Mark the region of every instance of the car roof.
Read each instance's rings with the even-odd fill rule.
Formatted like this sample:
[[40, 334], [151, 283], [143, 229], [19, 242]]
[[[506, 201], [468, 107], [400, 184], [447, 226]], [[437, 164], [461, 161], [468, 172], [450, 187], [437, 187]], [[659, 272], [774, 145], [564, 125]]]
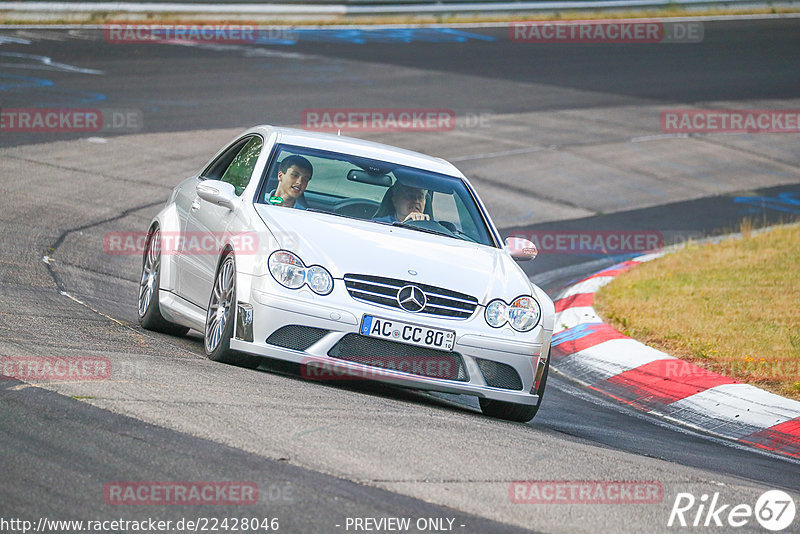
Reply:
[[443, 159], [383, 144], [345, 136], [284, 127], [276, 127], [268, 125], [261, 125], [250, 129], [247, 133], [261, 133], [266, 138], [270, 137], [273, 133], [278, 135], [277, 142], [280, 143], [307, 147], [349, 154], [391, 162], [458, 177], [464, 179], [463, 175], [455, 166]]

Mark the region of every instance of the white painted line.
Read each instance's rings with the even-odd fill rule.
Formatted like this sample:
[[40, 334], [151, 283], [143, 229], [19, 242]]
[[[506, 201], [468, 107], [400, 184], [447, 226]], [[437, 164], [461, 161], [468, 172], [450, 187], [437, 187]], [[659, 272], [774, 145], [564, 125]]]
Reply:
[[0, 52], [0, 57], [7, 57], [23, 61], [13, 61], [8, 63], [4, 62], [0, 63], [0, 67], [9, 68], [34, 69], [59, 71], [68, 72], [75, 72], [83, 74], [100, 75], [105, 73], [101, 70], [84, 68], [53, 61], [51, 57], [32, 54], [15, 52]]
[[666, 139], [685, 138], [689, 137], [689, 133], [670, 133], [666, 134], [657, 134], [645, 136], [634, 137], [630, 139], [630, 142], [635, 143], [654, 141]]
[[314, 59], [324, 59], [323, 57], [309, 54], [279, 50], [243, 45], [233, 44], [207, 43], [192, 41], [173, 40], [168, 42], [173, 45], [200, 48], [206, 50], [229, 52], [236, 51], [242, 52], [244, 57], [274, 57], [284, 59], [299, 59], [303, 60]]

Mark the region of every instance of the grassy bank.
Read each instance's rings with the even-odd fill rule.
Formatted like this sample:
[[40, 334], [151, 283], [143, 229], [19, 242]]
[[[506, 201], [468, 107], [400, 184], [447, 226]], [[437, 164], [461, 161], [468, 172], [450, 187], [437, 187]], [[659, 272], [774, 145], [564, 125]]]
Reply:
[[626, 334], [660, 350], [740, 381], [751, 384], [800, 401], [800, 225], [790, 225], [753, 236], [744, 226], [742, 238], [726, 240], [717, 244], [692, 245], [654, 261], [643, 264], [618, 277], [596, 295], [595, 307], [604, 320]]

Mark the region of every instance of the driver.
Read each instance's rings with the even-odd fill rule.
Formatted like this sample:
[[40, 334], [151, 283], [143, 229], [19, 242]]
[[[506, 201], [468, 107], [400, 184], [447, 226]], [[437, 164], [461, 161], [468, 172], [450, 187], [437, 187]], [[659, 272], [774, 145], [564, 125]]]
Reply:
[[299, 209], [307, 210], [307, 205], [305, 201], [304, 193], [311, 178], [313, 173], [313, 165], [305, 158], [298, 155], [292, 155], [283, 159], [280, 164], [278, 174], [278, 185], [276, 189], [269, 194], [268, 200], [270, 204]]
[[392, 187], [390, 192], [391, 202], [395, 212], [381, 217], [375, 218], [374, 221], [388, 223], [399, 222], [428, 220], [431, 218], [424, 213], [427, 195], [427, 191], [423, 189], [407, 186], [397, 181]]

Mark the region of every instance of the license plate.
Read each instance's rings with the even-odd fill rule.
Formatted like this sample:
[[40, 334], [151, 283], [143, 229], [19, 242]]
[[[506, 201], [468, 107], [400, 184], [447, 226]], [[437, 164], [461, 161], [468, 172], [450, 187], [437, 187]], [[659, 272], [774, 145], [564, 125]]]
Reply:
[[363, 316], [360, 333], [367, 336], [445, 351], [452, 351], [455, 335], [454, 331], [443, 330], [410, 323], [376, 317], [368, 315]]

